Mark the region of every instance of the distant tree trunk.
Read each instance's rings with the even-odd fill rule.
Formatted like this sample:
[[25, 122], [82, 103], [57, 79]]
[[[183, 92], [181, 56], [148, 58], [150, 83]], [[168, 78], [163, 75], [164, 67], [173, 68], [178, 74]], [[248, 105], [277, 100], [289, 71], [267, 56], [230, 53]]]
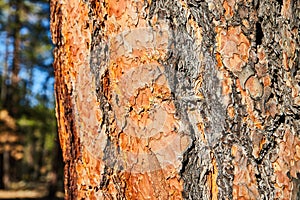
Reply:
[[14, 8], [14, 12], [12, 16], [14, 20], [13, 19], [12, 30], [11, 35], [13, 39], [13, 55], [12, 59], [11, 78], [11, 86], [9, 87], [8, 96], [5, 103], [6, 107], [8, 108], [10, 113], [14, 116], [17, 114], [19, 99], [20, 101], [19, 87], [18, 85], [20, 80], [19, 78], [20, 66], [20, 62], [21, 56], [20, 52], [21, 48], [21, 36], [20, 32], [22, 27], [21, 20], [21, 14], [23, 1], [19, 1], [13, 0], [10, 5]]
[[1, 96], [0, 98], [1, 102], [1, 106], [2, 108], [3, 104], [6, 100], [7, 96], [7, 88], [8, 72], [8, 66], [9, 50], [9, 37], [10, 36], [6, 35], [5, 44], [5, 52], [3, 68], [2, 74], [1, 91]]
[[300, 1], [253, 0], [248, 1], [216, 0], [198, 0], [177, 1], [159, 0], [145, 1], [115, 0], [110, 1], [78, 0], [63, 1], [51, 0], [51, 29], [53, 42], [56, 46], [54, 53], [55, 85], [59, 132], [65, 166], [65, 185], [66, 199], [264, 199], [299, 199], [300, 175], [300, 110], [299, 29]]
[[9, 153], [10, 153], [8, 148], [8, 144], [6, 145], [4, 145], [3, 158], [3, 180], [4, 188], [7, 189], [9, 187], [10, 183], [10, 157]]
[[4, 173], [3, 170], [4, 172], [3, 165], [4, 165], [3, 160], [3, 153], [1, 153], [0, 156], [0, 189], [4, 189], [4, 180], [3, 179]]
[[[14, 29], [13, 38], [14, 39], [13, 46], [14, 47], [13, 54], [12, 71], [12, 78], [11, 76], [12, 85], [15, 89], [16, 88], [19, 82], [20, 63], [20, 28], [20, 24], [16, 24], [17, 27]], [[16, 20], [17, 22], [15, 23], [20, 23], [20, 22]], [[18, 15], [15, 17], [18, 18]], [[17, 12], [19, 12], [18, 10]]]
[[51, 174], [51, 177], [49, 185], [49, 192], [48, 197], [51, 199], [55, 198], [55, 195], [59, 188], [58, 185], [58, 175], [59, 169], [63, 169], [62, 168], [59, 164], [63, 162], [61, 162], [62, 160], [61, 155], [58, 154], [61, 154], [61, 151], [58, 143], [56, 142], [54, 147], [52, 151], [53, 152], [52, 156], [53, 160], [52, 166], [50, 174]]

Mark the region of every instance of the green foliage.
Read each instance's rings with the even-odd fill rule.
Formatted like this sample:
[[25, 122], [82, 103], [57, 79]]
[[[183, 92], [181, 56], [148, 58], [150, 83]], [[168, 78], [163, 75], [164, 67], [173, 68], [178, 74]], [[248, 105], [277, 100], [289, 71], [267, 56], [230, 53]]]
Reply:
[[[36, 170], [40, 176], [46, 176], [46, 173], [41, 173], [39, 168], [46, 168], [48, 173], [50, 171], [52, 166], [52, 162], [56, 162], [53, 156], [53, 151], [56, 147], [57, 140], [56, 127], [56, 121], [55, 117], [54, 110], [42, 104], [38, 104], [38, 105], [31, 107], [26, 108], [22, 113], [24, 114], [17, 120], [17, 124], [19, 128], [19, 132], [22, 134], [24, 142], [29, 149], [23, 160], [23, 166], [28, 166], [34, 171]], [[23, 173], [23, 175], [33, 173], [30, 169], [27, 173]], [[32, 163], [32, 158], [33, 158], [38, 163]], [[33, 177], [27, 176], [30, 180]], [[34, 179], [40, 178], [42, 177], [34, 177]]]

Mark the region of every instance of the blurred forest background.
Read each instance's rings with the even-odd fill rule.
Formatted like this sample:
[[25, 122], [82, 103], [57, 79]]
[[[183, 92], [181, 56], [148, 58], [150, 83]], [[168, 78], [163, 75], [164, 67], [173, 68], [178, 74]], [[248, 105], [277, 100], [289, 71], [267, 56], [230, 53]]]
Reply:
[[63, 167], [61, 155], [59, 148], [55, 115], [55, 104], [53, 87], [54, 81], [54, 75], [52, 65], [52, 48], [51, 37], [49, 29], [49, 1], [45, 0], [0, 0], [0, 199], [24, 199], [43, 198], [53, 199], [60, 193], [57, 191], [63, 191]]

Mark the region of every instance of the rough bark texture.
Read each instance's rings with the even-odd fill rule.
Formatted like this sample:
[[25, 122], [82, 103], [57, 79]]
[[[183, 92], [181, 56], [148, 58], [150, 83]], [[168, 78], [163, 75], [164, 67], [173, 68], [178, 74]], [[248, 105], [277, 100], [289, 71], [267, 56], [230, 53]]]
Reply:
[[107, 1], [51, 0], [51, 27], [53, 41], [56, 46], [54, 63], [56, 82], [57, 116], [65, 166], [65, 181], [66, 199], [289, 199], [299, 199], [300, 177], [300, 122], [299, 113], [300, 99], [299, 40], [300, 2], [289, 0], [278, 1], [272, 0], [215, 0], [193, 0], [179, 1], [157, 0], [148, 1], [114, 0]]

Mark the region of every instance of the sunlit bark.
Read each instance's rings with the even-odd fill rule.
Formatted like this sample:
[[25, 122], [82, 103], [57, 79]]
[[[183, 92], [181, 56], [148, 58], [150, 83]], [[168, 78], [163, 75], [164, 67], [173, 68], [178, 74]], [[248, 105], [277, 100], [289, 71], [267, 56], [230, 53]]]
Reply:
[[300, 146], [299, 133], [300, 80], [299, 61], [299, 1], [221, 1], [162, 1], [132, 1], [128, 0], [110, 1], [58, 1], [52, 0], [51, 5], [52, 40], [56, 46], [54, 63], [56, 83], [57, 116], [65, 166], [65, 187], [67, 199], [228, 199], [299, 199]]

